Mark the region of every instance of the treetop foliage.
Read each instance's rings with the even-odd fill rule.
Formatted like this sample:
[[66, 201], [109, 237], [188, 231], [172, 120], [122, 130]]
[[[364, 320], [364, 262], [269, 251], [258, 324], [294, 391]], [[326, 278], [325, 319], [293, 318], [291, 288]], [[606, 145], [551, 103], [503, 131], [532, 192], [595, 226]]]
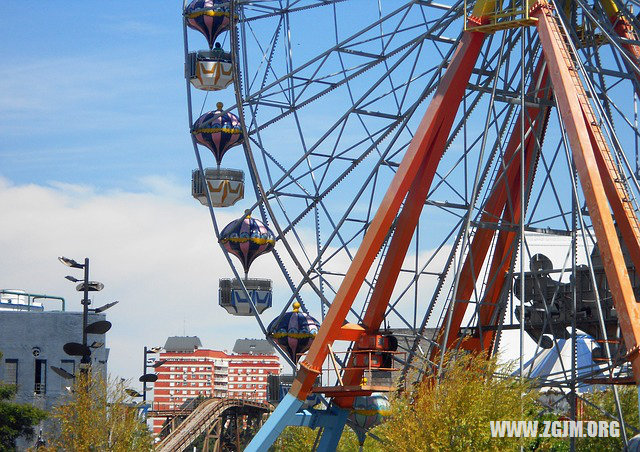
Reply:
[[[4, 384], [0, 383], [0, 450], [5, 451], [10, 451], [15, 450], [15, 442], [18, 437], [24, 437], [29, 438], [33, 436], [34, 432], [34, 426], [47, 417], [46, 412], [29, 404], [19, 404], [11, 401], [17, 390], [17, 386]], [[0, 351], [0, 359], [3, 355]]]
[[145, 423], [139, 418], [137, 406], [125, 392], [125, 381], [108, 381], [99, 373], [90, 371], [76, 376], [74, 390], [69, 401], [57, 407], [54, 411], [53, 417], [59, 422], [60, 429], [57, 435], [48, 439], [45, 451], [111, 451], [115, 452], [136, 451], [153, 451], [153, 439]]

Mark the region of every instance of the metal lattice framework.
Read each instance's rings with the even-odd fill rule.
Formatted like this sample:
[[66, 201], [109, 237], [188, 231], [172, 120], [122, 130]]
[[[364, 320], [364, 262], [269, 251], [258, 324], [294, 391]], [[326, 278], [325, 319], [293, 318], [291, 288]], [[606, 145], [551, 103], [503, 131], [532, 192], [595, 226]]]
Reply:
[[241, 450], [251, 437], [250, 434], [262, 424], [263, 415], [272, 409], [268, 404], [255, 401], [228, 398], [230, 399], [207, 399], [199, 405], [174, 429], [157, 445], [156, 450], [161, 451], [181, 452], [188, 449], [200, 436], [205, 435], [204, 448], [205, 452], [209, 450], [215, 452], [232, 450], [237, 451]]
[[[287, 403], [282, 403], [257, 441], [271, 442], [307, 396], [335, 341], [346, 340], [345, 351], [356, 338], [383, 330], [403, 331], [402, 375], [441, 367], [445, 351], [458, 348], [491, 354], [500, 348], [500, 339], [511, 330], [519, 330], [522, 374], [526, 332], [537, 353], [540, 348], [558, 347], [558, 339], [573, 338], [574, 363], [541, 384], [561, 389], [574, 407], [577, 386], [598, 377], [612, 383], [630, 376], [640, 379], [640, 362], [637, 358], [640, 324], [635, 298], [638, 288], [634, 269], [640, 265], [640, 230], [637, 219], [638, 127], [636, 102], [640, 87], [640, 45], [634, 0], [526, 2], [404, 1], [235, 1], [231, 2], [231, 31], [222, 43], [230, 47], [234, 65], [234, 91], [197, 96], [203, 108], [222, 97], [241, 120], [245, 151], [230, 158], [230, 164], [248, 169], [255, 196], [243, 206], [275, 231], [278, 243], [272, 256], [281, 274], [277, 308], [281, 317], [295, 300], [323, 323], [301, 367]], [[578, 331], [587, 331], [601, 342], [603, 365], [589, 375], [576, 368], [575, 341]], [[360, 384], [363, 372], [338, 359], [340, 384], [346, 388]], [[347, 390], [333, 398], [337, 429], [341, 431], [340, 409], [349, 408], [354, 396]], [[195, 103], [188, 82], [190, 125], [194, 123]], [[327, 427], [320, 446], [330, 448], [333, 430]], [[215, 210], [208, 202], [215, 231], [219, 232]], [[200, 172], [204, 169], [199, 149], [193, 141]], [[265, 334], [265, 320], [254, 314]], [[242, 279], [228, 255], [235, 277]], [[267, 310], [269, 320], [279, 314]]]

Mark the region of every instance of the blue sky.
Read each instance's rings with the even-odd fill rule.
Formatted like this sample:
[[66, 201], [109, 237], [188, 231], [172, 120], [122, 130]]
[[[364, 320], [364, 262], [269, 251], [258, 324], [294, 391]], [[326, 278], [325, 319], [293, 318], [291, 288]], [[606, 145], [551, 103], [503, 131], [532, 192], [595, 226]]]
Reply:
[[[50, 1], [28, 7], [21, 1], [0, 1], [0, 210], [5, 220], [0, 228], [0, 247], [5, 265], [0, 274], [0, 287], [65, 296], [69, 310], [80, 309], [78, 294], [64, 276], [69, 273], [55, 258], [62, 254], [78, 259], [91, 257], [92, 278], [104, 282], [105, 290], [94, 297], [97, 305], [116, 299], [121, 303], [107, 313], [114, 326], [108, 336], [111, 374], [138, 380], [143, 345], [163, 345], [168, 335], [199, 335], [206, 346], [231, 350], [235, 338], [257, 336], [257, 327], [252, 319], [230, 318], [217, 304], [217, 281], [230, 273], [216, 242], [206, 210], [190, 196], [190, 174], [195, 164], [187, 122], [180, 2], [74, 2]], [[232, 221], [233, 213], [221, 214], [221, 222]]]
[[51, 1], [27, 10], [23, 2], [5, 1], [0, 5], [1, 51], [0, 73], [0, 174], [17, 183], [60, 181], [74, 183], [86, 183], [106, 189], [136, 189], [137, 179], [149, 174], [163, 175], [174, 180], [188, 178], [193, 161], [186, 119], [183, 70], [182, 30], [179, 2], [74, 2]]

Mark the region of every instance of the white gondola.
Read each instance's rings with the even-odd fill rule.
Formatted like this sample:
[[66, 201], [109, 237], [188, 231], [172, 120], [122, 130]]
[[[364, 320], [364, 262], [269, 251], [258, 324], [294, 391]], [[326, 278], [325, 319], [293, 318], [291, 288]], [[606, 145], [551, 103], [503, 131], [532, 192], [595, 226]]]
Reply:
[[[230, 207], [240, 200], [244, 199], [244, 174], [242, 170], [205, 168], [204, 172], [206, 182], [208, 185], [213, 207]], [[207, 206], [206, 188], [199, 169], [192, 172], [192, 196], [199, 201], [203, 205]]]
[[[219, 279], [219, 305], [227, 310], [230, 314], [238, 316], [249, 316], [253, 315], [251, 304], [243, 291], [239, 280], [235, 279]], [[258, 312], [261, 313], [272, 306], [272, 281], [267, 279], [243, 279], [246, 288]]]
[[233, 70], [230, 55], [219, 48], [216, 48], [211, 51], [201, 51], [188, 53], [185, 70], [186, 76], [194, 87], [201, 90], [214, 91], [222, 90], [228, 87], [233, 81]]

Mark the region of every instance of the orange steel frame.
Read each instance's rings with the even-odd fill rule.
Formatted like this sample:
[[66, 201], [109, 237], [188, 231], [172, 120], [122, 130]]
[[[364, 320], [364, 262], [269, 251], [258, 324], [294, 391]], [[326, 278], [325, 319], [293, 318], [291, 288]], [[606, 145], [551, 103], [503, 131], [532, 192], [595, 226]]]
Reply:
[[[432, 180], [438, 163], [444, 151], [444, 145], [484, 40], [484, 33], [465, 32], [439, 85], [421, 123], [414, 136], [379, 208], [371, 222], [329, 310], [306, 357], [300, 364], [300, 369], [290, 391], [293, 396], [300, 400], [306, 399], [328, 353], [327, 345], [338, 339], [347, 314], [369, 270], [389, 231], [405, 197], [407, 200], [398, 220], [391, 246], [401, 246], [406, 251], [424, 200], [430, 184], [421, 182], [425, 179]], [[378, 296], [369, 303], [362, 325], [365, 330], [373, 331], [377, 329], [388, 303], [388, 298], [383, 299]], [[376, 286], [376, 292], [391, 290], [395, 282], [381, 276]], [[402, 261], [405, 253], [393, 252], [389, 249], [383, 267], [392, 266], [391, 261]], [[413, 222], [414, 227], [403, 227]], [[399, 244], [400, 240], [407, 243]]]
[[[362, 334], [375, 332], [379, 329], [420, 214], [440, 160], [457, 111], [484, 40], [485, 34], [468, 30], [464, 34], [386, 194], [368, 229], [306, 358], [302, 362], [289, 394], [302, 401], [307, 397], [333, 342], [337, 340], [355, 341]], [[618, 173], [577, 74], [561, 30], [548, 4], [541, 0], [531, 9], [543, 48], [543, 56], [538, 63], [528, 94], [543, 100], [551, 99], [551, 85], [568, 138], [602, 258], [636, 383], [640, 383], [640, 314], [629, 279], [610, 208], [636, 267], [640, 269], [640, 227], [626, 195]], [[489, 270], [489, 289], [484, 293], [478, 312], [480, 335], [460, 345], [467, 350], [490, 352], [496, 332], [481, 328], [495, 322], [499, 313], [497, 301], [504, 288], [518, 236], [517, 231], [501, 230], [496, 240]], [[507, 224], [518, 225], [521, 210], [519, 153], [521, 140], [520, 129], [515, 127], [503, 159], [504, 165], [492, 188], [482, 221], [496, 222], [499, 217]], [[457, 346], [459, 330], [475, 286], [475, 277], [483, 266], [495, 235], [492, 228], [479, 228], [473, 238], [461, 274], [452, 312], [450, 336], [440, 349]], [[346, 316], [376, 256], [392, 227], [397, 214], [395, 230], [361, 325], [345, 324]], [[534, 174], [539, 150], [549, 114], [549, 106], [527, 107], [524, 143], [525, 163], [525, 179], [529, 186]], [[343, 378], [344, 386], [358, 385], [363, 371], [346, 367]], [[350, 407], [354, 396], [348, 394], [335, 399], [336, 405]]]

